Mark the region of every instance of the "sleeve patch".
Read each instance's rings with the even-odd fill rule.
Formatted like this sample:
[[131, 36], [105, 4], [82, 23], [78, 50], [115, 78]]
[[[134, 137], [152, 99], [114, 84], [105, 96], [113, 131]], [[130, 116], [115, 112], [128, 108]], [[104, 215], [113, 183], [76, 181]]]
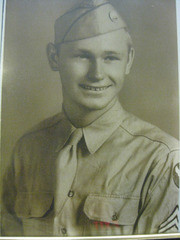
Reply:
[[158, 232], [160, 233], [164, 233], [169, 231], [170, 230], [175, 230], [173, 231], [177, 232], [179, 223], [178, 216], [179, 211], [179, 207], [177, 206], [176, 206], [172, 213], [170, 215], [159, 227], [159, 228]]
[[174, 166], [173, 173], [173, 179], [175, 184], [179, 189], [179, 187], [180, 183], [179, 185], [180, 173], [180, 164], [178, 163]]

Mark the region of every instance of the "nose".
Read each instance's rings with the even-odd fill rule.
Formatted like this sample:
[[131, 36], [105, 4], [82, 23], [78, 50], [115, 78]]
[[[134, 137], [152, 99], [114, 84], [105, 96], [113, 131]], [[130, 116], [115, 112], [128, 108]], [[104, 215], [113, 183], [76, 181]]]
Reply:
[[103, 63], [99, 60], [93, 60], [95, 61], [91, 62], [91, 66], [90, 66], [88, 74], [88, 79], [91, 81], [95, 81], [93, 82], [99, 81], [104, 79], [104, 70], [102, 64]]

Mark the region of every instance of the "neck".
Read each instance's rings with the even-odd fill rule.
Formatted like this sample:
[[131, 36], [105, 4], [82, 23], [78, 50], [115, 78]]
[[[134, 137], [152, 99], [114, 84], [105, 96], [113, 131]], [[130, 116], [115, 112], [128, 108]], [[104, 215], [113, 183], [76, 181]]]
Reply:
[[[118, 99], [113, 99], [107, 106], [102, 109], [99, 110], [89, 109], [82, 106], [66, 102], [65, 100], [63, 103], [63, 107], [66, 114], [66, 115], [72, 124], [77, 128], [84, 127], [90, 124], [98, 118], [107, 111], [114, 105], [117, 100]], [[73, 108], [73, 112], [72, 110]]]

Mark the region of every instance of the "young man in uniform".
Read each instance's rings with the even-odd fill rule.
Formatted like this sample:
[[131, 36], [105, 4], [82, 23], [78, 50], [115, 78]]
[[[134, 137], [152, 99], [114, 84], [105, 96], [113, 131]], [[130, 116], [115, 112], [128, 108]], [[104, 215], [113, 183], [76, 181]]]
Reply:
[[[4, 196], [5, 204], [11, 218], [16, 219], [17, 228], [21, 235], [30, 236], [98, 236], [178, 232], [178, 204], [179, 170], [178, 147], [177, 141], [152, 125], [141, 120], [123, 110], [118, 100], [118, 96], [123, 84], [125, 76], [129, 73], [134, 57], [132, 42], [125, 23], [110, 3], [104, 0], [88, 0], [75, 7], [56, 20], [55, 27], [55, 44], [50, 43], [47, 48], [48, 56], [51, 67], [54, 71], [59, 71], [62, 84], [63, 100], [63, 112], [41, 123], [38, 127], [21, 138], [15, 148], [13, 156], [13, 169], [12, 165], [5, 183]], [[11, 235], [14, 230], [9, 230], [7, 234]]]

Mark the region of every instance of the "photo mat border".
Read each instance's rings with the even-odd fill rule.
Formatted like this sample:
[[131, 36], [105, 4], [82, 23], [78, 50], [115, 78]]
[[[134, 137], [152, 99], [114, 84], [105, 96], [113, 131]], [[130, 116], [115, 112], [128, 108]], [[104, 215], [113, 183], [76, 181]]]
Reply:
[[[115, 236], [85, 237], [14, 237], [16, 236], [8, 237], [1, 237], [0, 235], [0, 239], [12, 239], [10, 240], [21, 239], [33, 240], [38, 239], [36, 240], [45, 239], [43, 240], [52, 239], [54, 240], [59, 239], [88, 239], [165, 239], [163, 238], [170, 239], [176, 239], [176, 238], [180, 239], [180, 233], [173, 233], [171, 234], [156, 234], [136, 235], [131, 235]], [[0, 28], [1, 26], [0, 33], [0, 88], [1, 86], [0, 94], [0, 98], [2, 102], [1, 96], [2, 94], [2, 84], [3, 66], [4, 46], [5, 25], [6, 7], [6, 0], [2, 0], [1, 2], [0, 0]], [[180, 0], [176, 0], [176, 8], [177, 28], [177, 32], [178, 52], [178, 69], [179, 89], [179, 94], [180, 92]], [[180, 190], [179, 192], [179, 202], [180, 200]], [[0, 173], [0, 179], [2, 178], [1, 174], [1, 170]], [[179, 98], [179, 107], [180, 105], [180, 96]], [[1, 167], [2, 160], [1, 158], [0, 165]], [[180, 210], [179, 212], [179, 219], [180, 217]], [[180, 228], [180, 221], [179, 223], [179, 230]], [[180, 114], [180, 108], [179, 110], [179, 116]], [[0, 117], [1, 115], [1, 110], [0, 112]], [[0, 209], [0, 214], [1, 212], [1, 207]], [[179, 121], [179, 125], [180, 127], [180, 123]], [[0, 125], [0, 129], [1, 131], [1, 127]], [[179, 131], [179, 135], [180, 137], [180, 133]]]

